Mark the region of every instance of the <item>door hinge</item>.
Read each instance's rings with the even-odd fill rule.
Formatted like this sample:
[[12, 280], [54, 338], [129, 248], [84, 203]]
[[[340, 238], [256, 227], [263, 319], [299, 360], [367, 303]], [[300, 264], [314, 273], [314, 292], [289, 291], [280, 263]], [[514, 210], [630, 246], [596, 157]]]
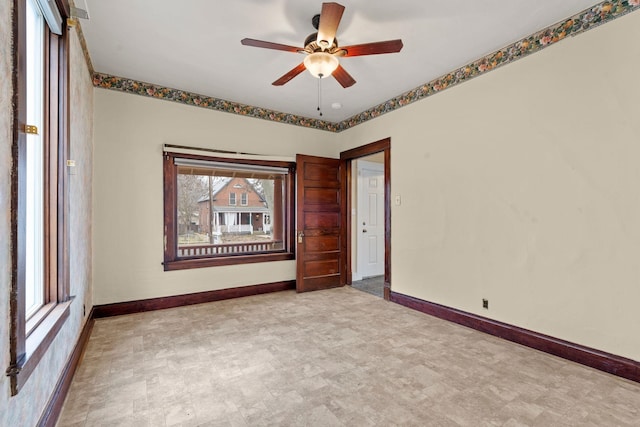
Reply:
[[36, 127], [38, 126], [25, 124], [23, 128], [23, 132], [27, 134], [32, 134], [37, 135], [38, 133], [38, 128]]

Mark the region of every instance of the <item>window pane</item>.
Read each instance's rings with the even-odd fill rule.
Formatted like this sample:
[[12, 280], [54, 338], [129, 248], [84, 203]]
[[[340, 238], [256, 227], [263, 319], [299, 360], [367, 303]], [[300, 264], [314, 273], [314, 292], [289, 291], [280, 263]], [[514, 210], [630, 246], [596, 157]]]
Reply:
[[177, 199], [178, 237], [178, 257], [224, 256], [238, 254], [280, 252], [285, 250], [284, 233], [284, 203], [283, 196], [286, 177], [278, 174], [263, 174], [255, 178], [248, 178], [246, 173], [216, 170], [207, 173], [201, 169], [195, 170], [185, 167], [178, 167]]
[[27, 25], [26, 29], [27, 51], [26, 57], [27, 71], [27, 82], [26, 86], [27, 96], [27, 123], [38, 127], [38, 135], [27, 134], [26, 162], [26, 254], [25, 277], [25, 302], [27, 319], [44, 304], [44, 147], [43, 136], [44, 74], [43, 70], [44, 64], [44, 21], [39, 9], [33, 0], [28, 0], [27, 5]]

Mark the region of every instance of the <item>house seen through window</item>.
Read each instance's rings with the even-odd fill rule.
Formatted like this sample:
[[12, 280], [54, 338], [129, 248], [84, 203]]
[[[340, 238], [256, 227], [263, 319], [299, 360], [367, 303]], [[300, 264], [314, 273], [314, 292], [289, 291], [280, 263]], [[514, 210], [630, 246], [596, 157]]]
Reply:
[[165, 169], [165, 186], [175, 179], [175, 191], [171, 193], [175, 200], [165, 200], [165, 224], [170, 235], [165, 252], [165, 269], [264, 261], [270, 260], [269, 256], [276, 255], [278, 259], [293, 259], [291, 187], [292, 183], [291, 166], [288, 162], [258, 162], [259, 164], [231, 162], [227, 159], [197, 158], [182, 158], [166, 154], [165, 161], [170, 163], [170, 167]]

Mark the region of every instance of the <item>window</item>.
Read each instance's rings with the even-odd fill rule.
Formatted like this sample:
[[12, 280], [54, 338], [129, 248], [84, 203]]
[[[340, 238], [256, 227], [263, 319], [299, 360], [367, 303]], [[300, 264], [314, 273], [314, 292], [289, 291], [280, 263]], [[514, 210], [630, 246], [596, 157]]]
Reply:
[[[165, 239], [164, 270], [171, 270], [213, 266], [294, 259], [293, 221], [294, 215], [293, 207], [294, 163], [288, 162], [228, 159], [164, 152], [164, 205]], [[233, 189], [243, 189], [240, 206], [237, 205], [237, 193]], [[256, 194], [255, 201], [249, 202], [248, 191]], [[189, 227], [197, 217], [197, 228]]]
[[55, 3], [44, 0], [20, 0], [14, 3], [17, 25], [14, 30], [16, 49], [13, 67], [17, 84], [15, 88], [17, 101], [14, 106], [14, 154], [12, 176], [12, 255], [14, 274], [12, 280], [10, 327], [11, 331], [10, 362], [7, 373], [11, 380], [11, 389], [13, 396], [21, 389], [49, 345], [69, 315], [69, 292], [66, 224], [68, 211], [66, 198], [67, 180], [65, 165], [68, 151], [67, 83], [68, 79], [67, 39], [62, 16]]
[[43, 255], [44, 241], [44, 205], [45, 183], [43, 178], [44, 170], [44, 137], [43, 132], [44, 94], [44, 19], [37, 4], [32, 0], [28, 0], [26, 6], [27, 65], [26, 88], [26, 122], [40, 130], [38, 134], [28, 134], [25, 154], [26, 180], [25, 198], [26, 206], [25, 291], [26, 317], [31, 318], [43, 305], [45, 300], [44, 291], [44, 275], [46, 260]]

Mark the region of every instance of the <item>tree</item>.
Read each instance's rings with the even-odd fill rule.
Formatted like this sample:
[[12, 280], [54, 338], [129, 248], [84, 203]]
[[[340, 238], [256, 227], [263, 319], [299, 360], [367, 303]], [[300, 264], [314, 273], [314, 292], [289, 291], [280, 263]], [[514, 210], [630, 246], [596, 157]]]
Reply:
[[198, 175], [182, 174], [178, 174], [178, 178], [177, 182], [178, 188], [178, 199], [177, 204], [178, 212], [179, 234], [184, 234], [189, 232], [193, 220], [199, 213], [198, 201], [207, 194], [207, 187], [203, 177]]
[[265, 201], [266, 202], [266, 206], [269, 210], [269, 214], [271, 219], [273, 220], [274, 196], [274, 179], [249, 179], [251, 183], [256, 190]]

